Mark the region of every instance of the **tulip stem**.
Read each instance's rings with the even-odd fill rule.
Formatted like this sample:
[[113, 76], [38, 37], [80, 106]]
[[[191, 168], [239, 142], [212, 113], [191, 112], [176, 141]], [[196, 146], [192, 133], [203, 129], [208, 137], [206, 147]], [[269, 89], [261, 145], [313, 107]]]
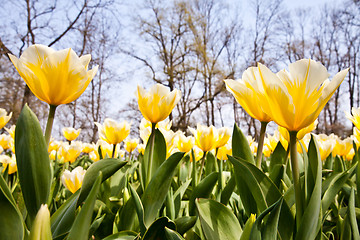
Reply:
[[300, 181], [300, 177], [298, 164], [297, 153], [297, 131], [291, 131], [289, 132], [290, 136], [290, 156], [293, 179], [293, 183], [295, 192], [296, 216], [296, 219], [297, 229], [299, 229], [301, 222], [302, 215], [303, 209], [303, 203], [301, 191]]
[[196, 163], [194, 151], [195, 150], [191, 149], [192, 166], [192, 184], [193, 190], [197, 184], [196, 166]]
[[114, 158], [117, 144], [115, 144], [117, 143], [113, 144], [113, 147], [112, 158]]
[[263, 148], [265, 135], [266, 129], [268, 122], [261, 122], [261, 126], [259, 139], [257, 151], [256, 160], [256, 166], [260, 169], [261, 169], [262, 155]]
[[46, 145], [49, 146], [51, 134], [53, 123], [55, 115], [56, 107], [58, 106], [52, 105], [48, 105], [50, 106], [48, 118], [45, 133], [45, 137]]
[[151, 179], [152, 171], [152, 165], [154, 152], [155, 142], [155, 133], [156, 123], [152, 123], [152, 129], [151, 133], [150, 138], [149, 140], [151, 141], [150, 144], [149, 160], [147, 164], [146, 185], [145, 183], [145, 187], [146, 186], [148, 185]]
[[198, 180], [201, 181], [201, 178], [204, 166], [206, 156], [207, 152], [205, 151], [203, 154], [201, 165], [199, 176]]

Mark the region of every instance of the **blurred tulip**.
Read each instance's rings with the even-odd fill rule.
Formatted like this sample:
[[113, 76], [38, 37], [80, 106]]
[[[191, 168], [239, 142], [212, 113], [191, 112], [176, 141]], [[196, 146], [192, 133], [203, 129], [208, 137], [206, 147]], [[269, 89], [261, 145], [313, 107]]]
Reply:
[[71, 192], [74, 193], [80, 188], [81, 188], [84, 176], [85, 176], [86, 170], [85, 170], [80, 166], [78, 166], [70, 172], [69, 170], [65, 170], [62, 176], [61, 177], [61, 181], [66, 188]]
[[231, 136], [231, 131], [230, 129], [226, 127], [222, 127], [222, 128], [217, 129], [217, 132], [218, 138], [215, 144], [215, 147], [213, 148], [219, 148], [225, 145], [229, 140]]
[[343, 140], [339, 139], [336, 135], [335, 139], [336, 143], [334, 147], [332, 152], [333, 156], [337, 156], [336, 155], [344, 157], [348, 154], [353, 147], [353, 141], [351, 138], [347, 138]]
[[99, 135], [100, 139], [105, 141], [109, 143], [110, 144], [117, 144], [121, 142], [129, 135], [130, 131], [130, 124], [126, 121], [119, 123], [112, 119], [108, 118], [106, 118], [102, 126], [100, 123], [95, 122], [95, 123], [99, 130]]
[[228, 144], [223, 145], [223, 146], [218, 148], [217, 154], [217, 158], [220, 160], [226, 160], [228, 159], [227, 155], [231, 155], [232, 153], [232, 148], [230, 142], [226, 143]]
[[136, 148], [138, 144], [139, 140], [140, 139], [126, 139], [124, 140], [125, 146], [125, 150], [130, 153], [133, 152]]
[[176, 140], [176, 146], [180, 152], [186, 152], [184, 153], [190, 152], [193, 147], [195, 143], [195, 141], [194, 137], [190, 136], [188, 137], [187, 138], [183, 132], [181, 132], [177, 135]]
[[15, 133], [15, 131], [16, 125], [12, 125], [10, 128], [6, 128], [5, 126], [5, 129], [9, 134], [11, 137], [12, 138], [14, 139]]
[[171, 93], [168, 88], [161, 84], [157, 84], [152, 86], [148, 92], [144, 91], [146, 90], [139, 86], [138, 85], [136, 95], [138, 102], [138, 106], [140, 111], [145, 119], [146, 119], [152, 123], [157, 123], [167, 118], [175, 106], [179, 101], [181, 97], [181, 92], [175, 88]]
[[81, 153], [83, 148], [81, 143], [73, 143], [70, 145], [63, 144], [59, 149], [58, 156], [58, 158], [62, 160], [60, 161], [73, 163], [79, 157]]
[[0, 137], [0, 146], [5, 150], [10, 148], [12, 144], [13, 138], [9, 135], [5, 134], [1, 134]]
[[353, 114], [351, 114], [347, 112], [345, 112], [347, 118], [352, 121], [352, 122], [356, 128], [360, 130], [360, 108], [356, 108], [352, 107], [351, 112]]
[[196, 147], [197, 145], [202, 151], [206, 152], [211, 150], [214, 149], [218, 138], [218, 135], [216, 130], [214, 126], [207, 127], [203, 125], [199, 124], [197, 124], [197, 129], [192, 129], [194, 128], [189, 127], [189, 129], [192, 133], [194, 135]]
[[0, 108], [0, 129], [1, 129], [8, 123], [12, 116], [12, 114], [11, 112], [8, 116], [6, 110], [2, 108]]
[[37, 98], [51, 105], [56, 106], [69, 103], [77, 99], [84, 91], [97, 72], [98, 67], [97, 66], [90, 70], [87, 69], [91, 58], [90, 54], [79, 57], [77, 55], [71, 48], [56, 51], [51, 48], [44, 45], [36, 44], [26, 49], [22, 54], [19, 59], [13, 55], [9, 54], [10, 58], [20, 75]]
[[81, 131], [81, 128], [77, 129], [75, 129], [71, 127], [64, 127], [62, 130], [62, 132], [64, 136], [67, 139], [65, 140], [71, 141], [75, 140], [79, 135]]
[[16, 172], [17, 172], [17, 164], [16, 159], [14, 153], [11, 157], [7, 155], [0, 155], [0, 163], [2, 163], [3, 169], [3, 173], [7, 167], [8, 169], [8, 174], [12, 174]]
[[144, 144], [138, 144], [137, 148], [139, 153], [143, 155], [144, 155], [144, 153], [146, 145]]

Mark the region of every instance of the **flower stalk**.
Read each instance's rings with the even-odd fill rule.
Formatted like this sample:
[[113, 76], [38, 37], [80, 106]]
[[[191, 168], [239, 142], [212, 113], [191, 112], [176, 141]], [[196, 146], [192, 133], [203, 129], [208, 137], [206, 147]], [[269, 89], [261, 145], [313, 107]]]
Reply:
[[57, 106], [53, 105], [48, 105], [50, 106], [48, 118], [45, 133], [45, 137], [46, 145], [49, 146], [50, 140], [52, 129], [54, 119]]
[[260, 169], [261, 169], [262, 155], [263, 148], [265, 136], [266, 129], [268, 122], [261, 122], [261, 126], [259, 139], [257, 151], [256, 160], [256, 166]]
[[303, 210], [303, 200], [301, 191], [300, 178], [298, 162], [297, 153], [297, 131], [290, 131], [290, 156], [293, 179], [293, 182], [295, 193], [296, 217], [296, 221], [297, 227], [298, 229], [300, 226]]

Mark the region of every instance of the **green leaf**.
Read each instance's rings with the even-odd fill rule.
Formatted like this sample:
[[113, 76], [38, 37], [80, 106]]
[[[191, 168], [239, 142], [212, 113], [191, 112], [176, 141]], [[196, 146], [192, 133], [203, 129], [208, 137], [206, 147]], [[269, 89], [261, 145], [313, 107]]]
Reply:
[[353, 238], [354, 239], [360, 239], [359, 229], [358, 227], [355, 210], [355, 192], [353, 187], [351, 190], [351, 191], [348, 208], [348, 213], [351, 227]]
[[[159, 129], [155, 129], [155, 131], [151, 133], [151, 134], [147, 143], [146, 146], [144, 154], [143, 159], [140, 166], [141, 170], [141, 175], [143, 178], [143, 183], [145, 183], [145, 188], [149, 183], [154, 175], [157, 170], [166, 159], [166, 142], [164, 137]], [[151, 164], [149, 169], [148, 163]], [[149, 182], [145, 182], [148, 178]], [[150, 163], [150, 159], [152, 159], [151, 163]], [[147, 171], [150, 170], [150, 172]]]
[[182, 235], [184, 234], [194, 226], [197, 220], [197, 217], [195, 216], [185, 216], [178, 218], [173, 221], [175, 222], [177, 229], [177, 231]]
[[284, 164], [287, 157], [287, 152], [282, 145], [280, 141], [279, 141], [274, 151], [271, 155], [270, 158], [270, 163], [269, 170], [271, 173], [273, 169], [276, 165], [280, 165]]
[[93, 186], [85, 201], [85, 202], [81, 209], [79, 213], [76, 217], [72, 227], [68, 236], [67, 240], [87, 240], [89, 237], [89, 233], [95, 202], [97, 195], [99, 191], [102, 180], [102, 174], [101, 171], [95, 181]]
[[234, 126], [232, 138], [232, 156], [241, 158], [253, 164], [255, 164], [254, 157], [249, 145], [248, 141], [242, 132], [235, 123]]
[[26, 104], [22, 110], [17, 122], [15, 132], [15, 148], [17, 165], [19, 178], [23, 196], [26, 207], [31, 220], [33, 221], [41, 205], [47, 203], [48, 198], [50, 191], [52, 175], [52, 171], [50, 167], [50, 161], [47, 147], [40, 125], [36, 116]]
[[210, 174], [210, 173], [215, 171], [218, 172], [218, 167], [217, 160], [213, 154], [211, 153], [213, 152], [207, 152], [206, 156], [205, 165], [205, 174], [206, 176]]
[[22, 217], [9, 188], [8, 187], [1, 174], [0, 175], [0, 232], [0, 239], [7, 239], [22, 240], [24, 237], [24, 225]]
[[138, 234], [132, 231], [123, 231], [116, 233], [109, 236], [103, 239], [104, 240], [134, 240]]
[[246, 222], [241, 235], [240, 240], [249, 240], [250, 238], [251, 231], [254, 224], [256, 220], [255, 215], [256, 214], [251, 214], [247, 221]]
[[322, 215], [323, 213], [323, 216], [330, 206], [330, 205], [334, 200], [338, 193], [342, 188], [345, 182], [346, 182], [356, 169], [357, 164], [355, 164], [355, 165], [346, 171], [341, 173], [335, 173], [333, 174], [322, 183], [322, 189], [323, 193], [322, 202]]
[[242, 230], [238, 220], [231, 210], [224, 205], [216, 201], [208, 199], [196, 199], [196, 206], [199, 213], [200, 221], [202, 228], [207, 240], [220, 240], [218, 239], [227, 240], [231, 240], [238, 239], [242, 232]]
[[66, 202], [61, 205], [59, 209], [52, 215], [50, 219], [51, 223], [51, 229], [53, 238], [55, 238], [64, 234], [65, 233], [69, 232], [73, 223], [75, 219], [75, 217], [76, 203], [80, 192], [79, 190], [73, 194], [68, 198]]
[[165, 236], [166, 240], [184, 240], [184, 238], [177, 232], [173, 230], [166, 227], [164, 228], [165, 232]]
[[176, 227], [175, 223], [171, 221], [166, 217], [160, 217], [162, 218], [158, 218], [155, 222], [153, 222], [146, 232], [143, 238], [143, 240], [153, 240], [162, 239], [166, 240], [169, 238], [164, 238], [165, 234], [165, 228], [171, 229], [175, 231]]
[[144, 209], [141, 200], [136, 191], [132, 186], [131, 183], [129, 186], [133, 201], [135, 205], [135, 209], [137, 213], [139, 221], [140, 227], [140, 231], [141, 235], [144, 235], [145, 231], [146, 233], [146, 228], [144, 220]]
[[[270, 179], [260, 170], [252, 164], [244, 160], [235, 158], [229, 156], [229, 160], [234, 166], [235, 176], [238, 190], [239, 190], [241, 199], [247, 214], [256, 213], [258, 214], [266, 209], [271, 205], [277, 201], [282, 195], [278, 189]], [[249, 202], [250, 200], [255, 202]]]
[[210, 195], [217, 182], [219, 173], [215, 172], [213, 172], [204, 178], [193, 190], [189, 200], [189, 212], [190, 216], [196, 215], [195, 214], [195, 199], [198, 198], [208, 198]]
[[284, 177], [285, 169], [286, 166], [283, 164], [276, 164], [275, 167], [274, 165], [270, 171], [269, 179], [270, 178], [279, 190], [281, 183]]
[[100, 171], [102, 174], [102, 181], [104, 181], [110, 177], [122, 167], [126, 165], [126, 163], [128, 162], [117, 159], [111, 158], [107, 158], [109, 159], [102, 159], [94, 163], [90, 166], [86, 172], [84, 177], [83, 182], [77, 204], [78, 207], [85, 199], [92, 188], [96, 179]]
[[190, 184], [192, 180], [193, 179], [189, 179], [181, 185], [176, 191], [174, 194], [173, 198], [174, 198], [175, 216], [178, 216], [180, 211], [182, 198], [185, 192]]
[[171, 182], [177, 166], [185, 153], [177, 152], [172, 155], [158, 168], [146, 189], [142, 197], [142, 200], [144, 208], [144, 213], [145, 225], [149, 226], [151, 222], [153, 222], [157, 215], [159, 210], [164, 202], [170, 187]]
[[319, 154], [316, 142], [312, 135], [309, 145], [308, 150], [308, 160], [309, 158], [306, 177], [307, 179], [308, 204], [305, 207], [304, 213], [301, 220], [301, 223], [296, 235], [296, 240], [309, 239], [313, 239], [317, 236], [320, 229], [321, 211], [320, 213], [321, 203], [321, 189], [322, 173], [321, 169], [322, 165]]
[[221, 193], [221, 203], [225, 205], [227, 205], [236, 186], [235, 176], [233, 175], [232, 175], [228, 182]]

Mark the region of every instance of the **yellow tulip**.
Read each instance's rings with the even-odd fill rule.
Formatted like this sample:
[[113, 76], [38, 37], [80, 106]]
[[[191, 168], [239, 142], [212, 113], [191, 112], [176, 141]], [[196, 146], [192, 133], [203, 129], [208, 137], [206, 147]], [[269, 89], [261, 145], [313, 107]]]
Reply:
[[349, 161], [353, 160], [353, 159], [355, 155], [355, 153], [354, 148], [350, 148], [352, 149], [346, 154], [345, 159]]
[[259, 63], [258, 65], [266, 97], [266, 103], [272, 107], [262, 109], [278, 124], [290, 131], [298, 131], [308, 126], [315, 121], [323, 108], [346, 76], [348, 69], [343, 70], [335, 75], [331, 82], [327, 79], [329, 75], [325, 67], [320, 63], [310, 59], [303, 59], [289, 65], [289, 71], [283, 70], [275, 74], [265, 66]]
[[15, 156], [14, 153], [11, 157], [7, 155], [0, 155], [0, 163], [2, 163], [3, 169], [3, 173], [7, 167], [8, 169], [8, 174], [12, 174], [16, 172], [17, 172], [17, 165]]
[[[113, 144], [109, 144], [109, 143], [105, 141], [100, 139], [97, 143], [96, 146], [96, 151], [94, 152], [97, 152], [97, 150], [99, 147], [100, 146], [102, 157], [103, 158], [108, 158], [112, 157], [116, 158], [119, 157], [120, 153], [120, 145], [116, 144], [114, 155], [113, 152], [114, 149]], [[112, 156], [113, 155], [115, 156]]]
[[186, 137], [183, 132], [181, 132], [177, 135], [176, 140], [176, 145], [180, 152], [186, 152], [184, 153], [190, 152], [193, 147], [195, 143], [195, 140], [193, 136]]
[[336, 140], [332, 137], [328, 136], [324, 134], [318, 134], [320, 135], [315, 135], [317, 141], [318, 147], [320, 154], [321, 160], [324, 161], [331, 153], [336, 143]]
[[129, 135], [130, 131], [130, 124], [126, 121], [119, 123], [112, 119], [108, 118], [106, 118], [103, 125], [99, 123], [95, 122], [97, 126], [99, 131], [99, 135], [100, 139], [105, 141], [109, 143], [110, 144], [117, 144], [121, 142]]
[[74, 193], [80, 188], [81, 188], [84, 176], [85, 176], [86, 170], [85, 170], [80, 166], [78, 166], [70, 172], [69, 170], [65, 170], [62, 176], [61, 175], [61, 180], [63, 184], [70, 192]]
[[231, 155], [232, 153], [232, 148], [230, 142], [226, 143], [228, 144], [223, 145], [223, 146], [218, 148], [217, 157], [220, 160], [226, 160], [228, 159], [227, 155]]
[[[353, 138], [357, 147], [358, 149], [360, 145], [360, 130], [358, 128], [354, 127], [353, 130]], [[1, 138], [1, 134], [0, 136]], [[1, 146], [1, 142], [0, 144]]]
[[242, 75], [242, 79], [236, 80], [224, 80], [226, 85], [227, 90], [232, 93], [236, 100], [251, 117], [258, 120], [262, 122], [271, 122], [271, 117], [264, 112], [263, 109], [267, 105], [264, 105], [265, 93], [261, 83], [261, 76], [258, 67], [249, 67]]
[[353, 147], [353, 141], [351, 138], [347, 138], [343, 140], [339, 139], [337, 136], [335, 137], [336, 143], [334, 147], [332, 152], [333, 156], [340, 155], [338, 156], [343, 156], [345, 157], [350, 151]]
[[65, 144], [61, 144], [63, 145], [59, 148], [58, 157], [61, 161], [62, 162], [68, 162], [73, 163], [79, 157], [81, 153], [83, 148], [81, 143], [77, 142], [72, 142], [72, 144], [71, 145]]
[[12, 114], [11, 112], [8, 116], [6, 110], [2, 108], [0, 108], [0, 129], [1, 129], [8, 123], [12, 116]]
[[96, 145], [93, 143], [83, 143], [83, 148], [82, 152], [85, 153], [89, 153], [93, 151], [97, 151]]
[[68, 141], [72, 141], [76, 139], [79, 135], [81, 131], [80, 127], [79, 129], [75, 129], [71, 127], [64, 127], [62, 130], [62, 132], [64, 136]]
[[139, 153], [143, 155], [145, 150], [146, 145], [142, 143], [143, 144], [138, 144], [137, 148]]
[[71, 48], [56, 51], [51, 48], [44, 45], [36, 44], [26, 49], [22, 54], [19, 59], [13, 55], [9, 54], [10, 58], [20, 75], [37, 98], [51, 105], [56, 106], [69, 103], [75, 100], [84, 92], [88, 85], [95, 75], [98, 68], [97, 66], [90, 70], [87, 69], [91, 58], [90, 54], [79, 57], [77, 55]]
[[[194, 151], [194, 153], [195, 161], [199, 161], [203, 156], [203, 152], [200, 148], [195, 145], [192, 150]], [[189, 154], [191, 163], [193, 160], [192, 154], [190, 151]]]
[[149, 92], [145, 92], [147, 91], [138, 85], [136, 95], [138, 102], [138, 106], [140, 111], [145, 119], [146, 119], [152, 123], [157, 123], [167, 118], [175, 106], [179, 101], [181, 97], [181, 92], [176, 89], [170, 92], [169, 88], [165, 87], [166, 86], [160, 84], [156, 84], [150, 88]]
[[207, 127], [203, 125], [199, 124], [197, 124], [197, 128], [196, 130], [190, 127], [189, 126], [189, 130], [193, 133], [195, 139], [195, 143], [202, 151], [206, 152], [211, 150], [214, 149], [218, 138], [218, 135], [216, 130], [214, 126]]
[[100, 160], [100, 157], [97, 151], [98, 150], [94, 150], [94, 151], [89, 152], [89, 158], [93, 161], [95, 162]]
[[0, 145], [4, 150], [9, 149], [12, 145], [13, 138], [9, 135], [5, 134], [1, 134], [0, 137]]
[[355, 126], [356, 128], [360, 130], [360, 108], [355, 108], [353, 107], [351, 111], [352, 114], [351, 114], [347, 112], [345, 112], [347, 118], [352, 121], [352, 122]]
[[126, 139], [124, 140], [125, 146], [125, 150], [130, 153], [133, 152], [136, 148], [138, 144], [139, 140], [140, 139]]
[[5, 130], [8, 132], [12, 139], [14, 139], [15, 133], [15, 131], [16, 125], [12, 125], [10, 128], [6, 128], [5, 126]]
[[217, 133], [218, 137], [216, 144], [215, 143], [215, 148], [219, 148], [225, 145], [229, 140], [231, 136], [231, 132], [229, 128], [225, 127], [224, 127], [217, 129]]

